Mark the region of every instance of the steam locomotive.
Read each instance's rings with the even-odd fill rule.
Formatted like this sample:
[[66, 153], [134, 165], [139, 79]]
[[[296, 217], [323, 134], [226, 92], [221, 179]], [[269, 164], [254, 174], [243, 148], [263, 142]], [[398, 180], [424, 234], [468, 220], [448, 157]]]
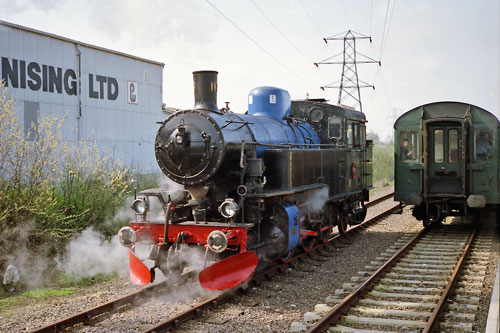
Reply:
[[[161, 170], [170, 179], [185, 187], [173, 193], [161, 188], [139, 192], [131, 206], [137, 216], [136, 221], [118, 231], [120, 242], [129, 249], [131, 280], [137, 284], [146, 284], [154, 280], [156, 267], [165, 275], [181, 274], [188, 264], [186, 252], [198, 248], [203, 254], [204, 264], [197, 278], [205, 289], [218, 290], [234, 287], [248, 278], [258, 266], [276, 260], [289, 261], [297, 248], [310, 252], [316, 241], [327, 242], [336, 226], [342, 234], [349, 226], [362, 222], [366, 214], [365, 202], [369, 200], [369, 190], [372, 186], [372, 142], [366, 139], [366, 120], [363, 113], [344, 107], [331, 105], [322, 99], [309, 99], [292, 102], [288, 91], [273, 87], [257, 87], [248, 94], [248, 110], [246, 114], [235, 113], [227, 106], [219, 110], [217, 104], [217, 71], [198, 71], [193, 73], [195, 104], [194, 108], [173, 113], [160, 125], [155, 141], [155, 154]], [[135, 252], [136, 244], [149, 243], [152, 249], [149, 258], [154, 263], [149, 268]], [[163, 214], [159, 219], [152, 212], [153, 200], [161, 207]]]

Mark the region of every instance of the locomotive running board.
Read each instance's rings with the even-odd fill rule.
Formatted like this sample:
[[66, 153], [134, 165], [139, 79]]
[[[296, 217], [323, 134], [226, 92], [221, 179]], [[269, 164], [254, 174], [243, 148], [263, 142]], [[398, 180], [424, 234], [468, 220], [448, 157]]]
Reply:
[[133, 283], [137, 285], [144, 285], [148, 284], [151, 280], [151, 274], [149, 270], [145, 264], [135, 255], [131, 248], [129, 248], [129, 254], [130, 274], [130, 278]]
[[220, 261], [206, 268], [200, 272], [198, 278], [201, 286], [208, 290], [221, 290], [233, 288], [243, 282], [251, 276], [257, 267], [258, 261], [258, 257], [255, 252], [247, 251], [229, 257]]

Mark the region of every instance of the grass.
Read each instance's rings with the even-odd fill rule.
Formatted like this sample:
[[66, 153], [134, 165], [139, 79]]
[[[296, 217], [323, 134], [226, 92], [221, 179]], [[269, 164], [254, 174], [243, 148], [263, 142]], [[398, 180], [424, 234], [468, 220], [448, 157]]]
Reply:
[[10, 306], [22, 305], [27, 303], [34, 299], [42, 299], [54, 297], [58, 297], [71, 295], [75, 293], [77, 288], [89, 286], [98, 283], [115, 280], [120, 277], [116, 274], [105, 275], [103, 274], [99, 274], [91, 278], [87, 278], [79, 279], [73, 276], [68, 275], [64, 273], [59, 273], [54, 278], [55, 287], [51, 288], [37, 289], [21, 292], [8, 293], [6, 292], [0, 292], [0, 316], [9, 316], [14, 313], [7, 311]]
[[119, 278], [118, 274], [114, 273], [108, 275], [102, 274], [98, 274], [90, 278], [78, 278], [61, 272], [55, 276], [55, 280], [56, 284], [60, 287], [66, 288], [71, 287], [84, 287], [99, 283], [110, 281], [113, 281]]
[[[8, 316], [13, 314], [12, 312], [6, 311], [10, 306], [21, 305], [31, 301], [33, 299], [39, 299], [53, 297], [67, 296], [72, 294], [76, 291], [72, 288], [68, 288], [56, 289], [46, 288], [48, 289], [37, 289], [24, 292], [20, 294], [14, 295], [10, 295], [5, 298], [0, 298], [0, 315], [4, 316]], [[1, 297], [5, 296], [5, 292]]]
[[22, 294], [21, 293], [21, 297], [30, 298], [41, 298], [54, 297], [65, 296], [73, 294], [75, 292], [74, 289], [70, 288], [65, 288], [61, 289], [38, 289], [27, 291]]
[[[12, 303], [16, 302], [15, 297], [11, 298], [4, 298], [0, 299], [0, 307], [4, 306], [5, 305], [10, 305]], [[16, 297], [18, 297], [17, 295]]]

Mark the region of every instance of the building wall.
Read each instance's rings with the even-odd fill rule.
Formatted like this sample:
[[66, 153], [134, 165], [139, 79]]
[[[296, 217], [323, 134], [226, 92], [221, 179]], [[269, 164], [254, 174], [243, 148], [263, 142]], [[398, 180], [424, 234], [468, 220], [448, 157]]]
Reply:
[[138, 170], [148, 172], [158, 170], [154, 154], [154, 139], [159, 125], [155, 123], [164, 119], [161, 106], [162, 102], [162, 80], [163, 64], [86, 44], [0, 21], [0, 78], [4, 80], [17, 104], [20, 123], [28, 127], [32, 120], [39, 119], [48, 114], [59, 116], [68, 115], [62, 129], [63, 139], [76, 143], [80, 140], [97, 142], [100, 148], [105, 148], [115, 159], [119, 159]]

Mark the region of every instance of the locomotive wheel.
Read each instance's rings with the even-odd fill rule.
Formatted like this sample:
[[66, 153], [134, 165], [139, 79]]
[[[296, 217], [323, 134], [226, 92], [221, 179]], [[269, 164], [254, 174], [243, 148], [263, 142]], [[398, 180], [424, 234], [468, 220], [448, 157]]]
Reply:
[[315, 244], [315, 238], [309, 237], [302, 241], [302, 249], [307, 253], [311, 252]]
[[319, 232], [319, 237], [318, 237], [321, 241], [323, 243], [328, 243], [329, 240], [331, 235], [332, 227], [327, 224], [326, 224], [321, 227], [325, 230], [323, 230]]
[[348, 217], [343, 214], [339, 216], [338, 222], [337, 224], [339, 233], [342, 234], [343, 234], [347, 231], [348, 225]]
[[294, 249], [293, 249], [287, 253], [287, 255], [281, 258], [280, 257], [281, 262], [285, 263], [289, 263], [293, 257], [294, 251]]

